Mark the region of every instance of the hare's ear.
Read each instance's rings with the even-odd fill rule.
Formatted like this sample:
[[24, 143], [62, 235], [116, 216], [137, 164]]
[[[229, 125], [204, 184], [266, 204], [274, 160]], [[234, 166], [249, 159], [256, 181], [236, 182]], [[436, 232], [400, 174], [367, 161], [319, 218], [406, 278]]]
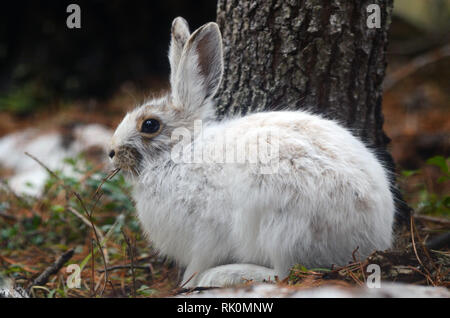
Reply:
[[172, 87], [172, 95], [175, 103], [196, 113], [198, 107], [202, 107], [206, 101], [212, 98], [219, 88], [223, 73], [223, 63], [222, 40], [219, 28], [217, 24], [211, 22], [201, 27], [192, 34], [184, 47], [180, 62]]
[[173, 20], [172, 24], [171, 33], [171, 40], [169, 48], [169, 59], [170, 67], [171, 71], [170, 80], [171, 85], [173, 85], [175, 76], [181, 57], [185, 43], [188, 41], [190, 34], [188, 23], [183, 17], [178, 17]]

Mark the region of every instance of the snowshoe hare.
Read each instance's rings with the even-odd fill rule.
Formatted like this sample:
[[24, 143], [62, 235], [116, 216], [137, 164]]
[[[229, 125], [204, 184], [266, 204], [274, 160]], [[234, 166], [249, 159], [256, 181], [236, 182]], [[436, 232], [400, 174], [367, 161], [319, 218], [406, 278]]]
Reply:
[[[223, 72], [222, 39], [217, 23], [208, 23], [190, 34], [186, 21], [179, 17], [173, 21], [169, 53], [171, 91], [165, 96], [148, 101], [127, 114], [117, 128], [112, 139], [110, 156], [115, 167], [120, 168], [133, 185], [133, 194], [141, 225], [155, 248], [185, 268], [182, 284], [188, 281], [187, 286], [227, 285], [239, 283], [244, 279], [260, 280], [286, 277], [292, 265], [299, 263], [307, 267], [329, 267], [333, 264], [344, 265], [352, 260], [352, 252], [358, 248], [358, 256], [363, 258], [375, 250], [383, 250], [391, 247], [394, 204], [386, 171], [371, 151], [345, 128], [335, 122], [304, 111], [285, 111], [254, 113], [243, 117], [216, 120], [213, 98], [218, 89]], [[250, 160], [262, 144], [271, 147], [271, 154], [264, 160]], [[242, 153], [228, 151], [238, 147]]]

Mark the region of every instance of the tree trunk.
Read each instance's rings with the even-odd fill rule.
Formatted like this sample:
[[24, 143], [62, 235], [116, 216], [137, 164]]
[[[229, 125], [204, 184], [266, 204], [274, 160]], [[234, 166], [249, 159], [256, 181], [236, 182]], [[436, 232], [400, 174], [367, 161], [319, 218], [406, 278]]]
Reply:
[[[405, 203], [395, 185], [395, 168], [393, 160], [386, 147], [390, 140], [383, 131], [382, 98], [382, 86], [386, 65], [385, 55], [387, 43], [387, 33], [391, 22], [392, 0], [327, 1], [311, 0], [258, 0], [252, 1], [218, 0], [217, 21], [223, 34], [225, 69], [222, 85], [217, 95], [219, 116], [267, 110], [290, 109], [308, 109], [322, 114], [326, 117], [336, 119], [349, 128], [368, 145], [375, 149], [380, 158], [392, 173], [393, 192], [396, 197], [398, 215], [397, 222], [408, 218], [410, 209]], [[368, 28], [367, 20], [372, 11], [367, 12], [368, 4], [379, 4], [381, 16], [380, 28]]]

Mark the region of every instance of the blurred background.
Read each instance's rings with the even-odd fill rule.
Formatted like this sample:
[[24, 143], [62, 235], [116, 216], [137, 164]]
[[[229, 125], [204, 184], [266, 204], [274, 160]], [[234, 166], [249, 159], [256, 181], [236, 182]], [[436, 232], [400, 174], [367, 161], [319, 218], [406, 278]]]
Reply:
[[[69, 29], [66, 25], [66, 19], [69, 15], [66, 11], [67, 6], [74, 1], [46, 1], [41, 3], [34, 1], [19, 0], [6, 5], [2, 10], [0, 34], [0, 64], [1, 70], [0, 89], [3, 94], [25, 87], [31, 91], [41, 91], [41, 98], [59, 98], [70, 99], [110, 97], [120, 85], [127, 81], [141, 84], [152, 77], [166, 75], [168, 71], [166, 56], [172, 18], [179, 15], [187, 17], [193, 29], [208, 21], [215, 20], [215, 1], [180, 1], [170, 0], [154, 2], [136, 0], [132, 1], [77, 1], [82, 13], [82, 29]], [[36, 106], [44, 106], [38, 100]]]
[[[46, 254], [54, 255], [76, 244], [76, 262], [86, 266], [92, 247], [89, 222], [81, 216], [83, 208], [77, 200], [64, 195], [63, 182], [87, 198], [98, 187], [107, 170], [104, 161], [110, 135], [125, 113], [151, 93], [168, 87], [169, 64], [166, 57], [172, 19], [180, 15], [187, 19], [192, 31], [204, 23], [216, 20], [216, 2], [211, 0], [182, 1], [168, 0], [160, 1], [80, 0], [75, 2], [81, 7], [81, 29], [68, 29], [66, 7], [74, 1], [35, 1], [17, 0], [2, 3], [0, 18], [0, 260], [0, 272], [26, 282], [38, 272], [33, 266], [46, 261]], [[392, 139], [390, 148], [398, 167], [398, 179], [406, 200], [420, 215], [450, 217], [449, 177], [450, 125], [450, 0], [395, 0], [387, 58], [388, 62], [383, 103], [386, 133]], [[139, 251], [134, 255], [143, 261], [157, 257], [148, 251], [147, 243], [140, 237], [139, 226], [134, 216], [128, 185], [118, 176], [103, 186], [104, 193], [96, 219], [100, 232], [113, 237], [108, 244], [110, 261], [118, 263], [130, 256], [130, 242], [121, 231], [124, 227]], [[138, 286], [130, 287], [130, 276], [121, 272], [115, 278], [124, 295], [133, 291], [146, 297], [165, 286], [168, 291], [177, 281], [173, 265], [162, 260], [150, 264], [151, 270], [137, 276]], [[68, 291], [61, 282], [54, 281], [48, 295], [67, 296]], [[83, 289], [69, 292], [91, 294], [95, 288], [87, 286]], [[100, 281], [101, 273], [97, 273], [90, 284]], [[96, 255], [97, 266], [102, 266], [102, 260]], [[53, 171], [55, 175], [49, 174], [41, 165]], [[88, 282], [91, 274], [83, 274]], [[34, 159], [23, 153], [30, 152]]]

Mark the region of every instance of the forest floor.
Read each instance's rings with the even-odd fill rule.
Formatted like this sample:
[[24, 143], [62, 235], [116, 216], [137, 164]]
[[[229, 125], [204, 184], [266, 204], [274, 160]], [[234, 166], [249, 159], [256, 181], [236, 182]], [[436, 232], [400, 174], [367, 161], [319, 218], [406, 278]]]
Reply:
[[[129, 193], [130, 189], [121, 176], [117, 175], [103, 183], [106, 176], [101, 167], [86, 166], [86, 172], [81, 182], [57, 173], [48, 180], [43, 198], [22, 197], [8, 191], [0, 191], [1, 213], [0, 233], [1, 237], [0, 271], [14, 280], [17, 285], [28, 288], [35, 297], [163, 297], [179, 294], [183, 289], [177, 288], [178, 268], [169, 260], [162, 258], [150, 248], [139, 227]], [[399, 228], [396, 234], [396, 247], [389, 251], [377, 251], [364, 260], [360, 258], [356, 249], [353, 254], [353, 261], [343, 267], [309, 269], [299, 264], [293, 267], [288, 278], [275, 282], [282, 286], [305, 288], [327, 285], [352, 286], [363, 286], [371, 272], [369, 264], [379, 264], [382, 281], [403, 282], [422, 285], [450, 287], [450, 249], [447, 242], [442, 245], [434, 239], [450, 230], [450, 218], [428, 214], [416, 214], [409, 223]], [[69, 264], [77, 264], [81, 277], [81, 288], [70, 288], [72, 269]], [[57, 273], [42, 277], [59, 257], [67, 258], [56, 267]], [[105, 248], [99, 251], [100, 241]], [[67, 164], [78, 164], [74, 161]]]
[[[101, 163], [92, 158], [80, 157], [68, 159], [66, 164], [74, 167], [82, 177], [77, 179], [53, 170], [49, 175], [43, 196], [39, 198], [19, 195], [9, 190], [6, 183], [0, 189], [0, 273], [13, 279], [15, 284], [28, 288], [33, 297], [161, 297], [179, 294], [177, 265], [153, 252], [141, 231], [135, 215], [129, 187], [119, 173], [105, 182], [108, 172]], [[417, 76], [405, 78], [387, 91], [384, 97], [385, 130], [392, 140], [391, 151], [398, 165], [398, 179], [403, 195], [415, 212], [411, 220], [396, 230], [396, 247], [389, 251], [379, 251], [362, 260], [355, 249], [353, 261], [346, 266], [323, 269], [309, 269], [299, 264], [292, 269], [288, 278], [274, 283], [301, 288], [331, 284], [343, 286], [363, 286], [370, 273], [367, 267], [371, 264], [380, 264], [382, 280], [450, 288], [450, 244], [440, 244], [434, 239], [450, 231], [449, 137], [450, 123], [448, 118], [449, 94], [445, 85], [439, 78], [450, 78], [447, 74], [436, 76], [444, 67], [436, 65], [433, 71], [418, 72]], [[0, 136], [38, 124], [41, 129], [61, 129], [71, 122], [100, 123], [113, 129], [127, 110], [136, 104], [142, 94], [127, 83], [118, 94], [107, 101], [77, 102], [45, 109], [31, 115], [19, 116], [9, 113], [0, 113]], [[54, 269], [58, 272], [41, 276], [61, 256], [66, 259]], [[80, 288], [68, 288], [77, 281], [72, 280], [78, 268], [81, 276]], [[149, 86], [161, 88], [160, 81], [154, 79]], [[1, 176], [6, 176], [9, 172], [3, 170]], [[78, 265], [74, 270], [70, 264]]]

